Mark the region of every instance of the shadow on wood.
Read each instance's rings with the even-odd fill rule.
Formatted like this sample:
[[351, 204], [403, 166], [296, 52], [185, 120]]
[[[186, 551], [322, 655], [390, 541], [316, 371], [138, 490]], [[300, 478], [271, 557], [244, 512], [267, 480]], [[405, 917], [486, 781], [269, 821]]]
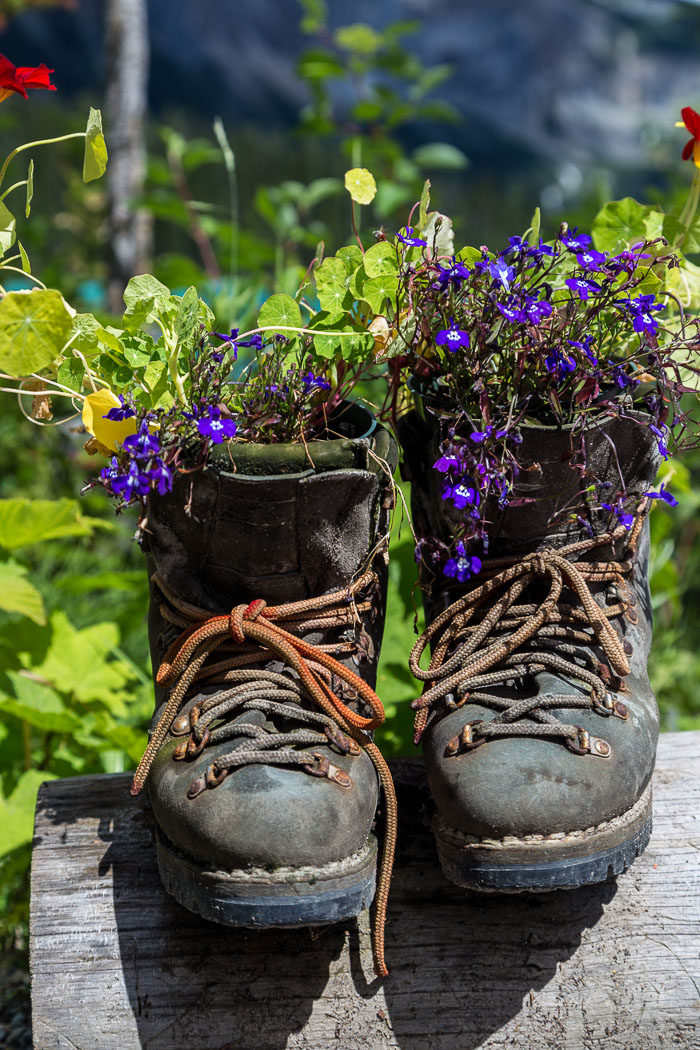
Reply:
[[443, 880], [423, 817], [428, 800], [418, 763], [395, 765], [402, 816], [400, 841], [387, 926], [387, 956], [392, 975], [383, 983], [373, 977], [367, 919], [317, 930], [258, 932], [227, 929], [204, 921], [182, 909], [162, 891], [155, 859], [152, 818], [145, 799], [128, 797], [129, 776], [76, 778], [44, 784], [39, 797], [32, 875], [31, 950], [35, 1047], [46, 1048], [183, 1050], [280, 1050], [284, 1048], [401, 1048], [405, 1050], [471, 1050], [480, 1047], [543, 1048], [697, 1046], [698, 900], [690, 897], [691, 876], [698, 874], [698, 813], [700, 732], [663, 737], [656, 779], [655, 832], [648, 852], [618, 881], [566, 892], [524, 897], [472, 896]]

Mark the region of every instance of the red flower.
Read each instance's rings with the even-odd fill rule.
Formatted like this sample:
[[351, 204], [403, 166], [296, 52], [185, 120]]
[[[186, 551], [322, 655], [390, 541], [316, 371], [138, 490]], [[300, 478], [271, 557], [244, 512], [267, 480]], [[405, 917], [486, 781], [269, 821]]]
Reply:
[[4, 55], [0, 54], [0, 102], [4, 101], [12, 93], [18, 93], [27, 99], [27, 88], [38, 89], [56, 90], [55, 86], [50, 83], [50, 75], [54, 70], [49, 69], [43, 64], [37, 67], [15, 67]]
[[700, 168], [700, 114], [690, 107], [684, 107], [681, 111], [682, 123], [677, 123], [676, 127], [685, 125], [692, 137], [686, 144], [682, 153], [682, 160], [688, 160], [692, 157], [695, 164]]

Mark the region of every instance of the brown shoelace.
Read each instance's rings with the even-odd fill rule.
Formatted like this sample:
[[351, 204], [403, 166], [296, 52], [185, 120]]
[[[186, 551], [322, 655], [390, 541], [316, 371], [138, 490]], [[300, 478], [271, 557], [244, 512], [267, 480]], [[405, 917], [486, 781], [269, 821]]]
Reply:
[[[372, 934], [375, 971], [380, 977], [388, 974], [384, 959], [384, 927], [397, 830], [397, 805], [391, 772], [369, 733], [384, 722], [385, 712], [378, 697], [365, 681], [328, 654], [355, 646], [310, 644], [292, 632], [351, 625], [372, 603], [354, 599], [376, 582], [376, 574], [368, 572], [348, 588], [315, 598], [273, 607], [260, 600], [235, 607], [230, 614], [215, 616], [175, 595], [156, 572], [152, 578], [165, 600], [159, 608], [163, 619], [184, 629], [164, 654], [156, 678], [159, 685], [171, 687], [169, 697], [134, 776], [131, 793], [135, 795], [142, 789], [153, 761], [170, 731], [175, 735], [191, 734], [189, 743], [178, 745], [174, 757], [180, 759], [200, 753], [207, 744], [238, 736], [233, 749], [210, 766], [203, 782], [193, 781], [188, 795], [192, 798], [207, 788], [217, 787], [234, 768], [253, 763], [299, 766], [309, 774], [327, 777], [344, 787], [347, 774], [332, 765], [326, 757], [297, 748], [331, 744], [343, 753], [366, 752], [377, 772], [385, 797], [385, 826], [373, 909]], [[208, 728], [222, 717], [253, 709], [303, 722], [302, 729], [280, 734], [246, 722]], [[187, 716], [177, 716], [195, 682], [237, 684], [199, 702]], [[372, 714], [367, 718], [348, 707], [332, 688], [336, 681], [365, 704]], [[268, 662], [279, 658], [297, 674], [299, 680], [249, 665]], [[234, 655], [206, 664], [216, 649], [234, 644]], [[317, 711], [301, 707], [301, 699], [311, 700]]]
[[[642, 503], [629, 532], [624, 561], [580, 561], [579, 556], [605, 544], [611, 546], [628, 532], [623, 525], [605, 534], [556, 549], [544, 549], [522, 557], [486, 560], [481, 568], [486, 580], [447, 608], [418, 639], [408, 661], [414, 677], [427, 683], [423, 695], [411, 705], [416, 710], [414, 742], [420, 742], [431, 708], [443, 700], [453, 709], [472, 701], [498, 711], [493, 719], [471, 722], [460, 737], [450, 741], [447, 752], [452, 755], [493, 738], [509, 736], [559, 737], [575, 752], [582, 753], [582, 728], [561, 721], [547, 709], [560, 707], [593, 709], [602, 714], [627, 718], [625, 705], [611, 698], [611, 682], [620, 691], [623, 677], [629, 673], [628, 651], [609, 621], [628, 612], [632, 603], [626, 591], [626, 577], [630, 574], [647, 506]], [[515, 699], [480, 690], [549, 670], [574, 678], [590, 687], [589, 695], [551, 694]], [[518, 604], [518, 599], [532, 584], [549, 584], [549, 594], [538, 604]], [[590, 591], [590, 584], [615, 585], [614, 604], [600, 607]], [[420, 657], [431, 643], [434, 649], [427, 672], [420, 669]], [[610, 666], [600, 663], [589, 647], [597, 642]], [[573, 595], [574, 603], [560, 600], [565, 587]]]

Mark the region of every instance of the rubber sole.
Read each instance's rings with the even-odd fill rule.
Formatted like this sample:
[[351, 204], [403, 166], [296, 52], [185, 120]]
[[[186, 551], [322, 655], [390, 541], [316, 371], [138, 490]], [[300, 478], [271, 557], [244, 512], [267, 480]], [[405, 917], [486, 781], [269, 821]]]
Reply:
[[626, 813], [594, 828], [553, 836], [529, 836], [521, 840], [511, 836], [500, 840], [476, 839], [451, 828], [437, 817], [433, 825], [439, 857], [445, 877], [460, 887], [483, 892], [515, 893], [520, 892], [545, 892], [557, 889], [570, 889], [601, 882], [626, 870], [647, 846], [652, 828], [652, 808], [651, 789], [647, 788], [640, 800]]
[[311, 866], [300, 869], [243, 869], [236, 871], [216, 871], [180, 851], [157, 829], [156, 842], [159, 871], [165, 889], [185, 908], [211, 921], [230, 926], [252, 928], [289, 928], [323, 925], [352, 918], [369, 906], [374, 898], [377, 856], [377, 841], [372, 835], [361, 852], [344, 860], [317, 868]]

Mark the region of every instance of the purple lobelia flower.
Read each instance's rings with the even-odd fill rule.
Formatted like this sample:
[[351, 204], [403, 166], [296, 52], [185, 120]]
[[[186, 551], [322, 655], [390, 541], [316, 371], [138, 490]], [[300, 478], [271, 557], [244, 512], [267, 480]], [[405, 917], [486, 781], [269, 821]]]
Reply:
[[306, 373], [301, 376], [301, 381], [304, 389], [304, 393], [309, 393], [313, 390], [318, 389], [330, 390], [331, 385], [323, 376], [315, 375], [310, 368]]
[[468, 506], [473, 507], [478, 507], [480, 500], [480, 496], [477, 489], [461, 481], [454, 485], [447, 483], [443, 486], [442, 500], [451, 500], [456, 508], [462, 510]]
[[657, 500], [661, 500], [667, 503], [669, 506], [674, 507], [678, 506], [678, 501], [665, 488], [665, 483], [662, 483], [658, 492], [650, 491], [645, 494], [647, 499]]
[[164, 495], [172, 490], [173, 478], [172, 472], [163, 462], [159, 457], [156, 457], [154, 468], [150, 470], [148, 475], [151, 484], [155, 486], [160, 495]]
[[658, 427], [654, 424], [649, 424], [649, 430], [653, 433], [657, 440], [658, 449], [663, 459], [667, 460], [670, 455], [667, 445], [667, 441], [668, 427], [661, 422]]
[[111, 409], [102, 417], [111, 421], [122, 421], [136, 416], [135, 410], [130, 406], [126, 404], [123, 395], [118, 395], [121, 405]]
[[525, 323], [528, 319], [528, 314], [517, 297], [510, 297], [507, 303], [496, 302], [496, 306], [500, 313], [510, 322], [514, 324]]
[[653, 258], [650, 254], [645, 254], [641, 253], [641, 244], [636, 248], [626, 250], [608, 260], [607, 267], [608, 271], [615, 275], [624, 272], [632, 274], [639, 264], [641, 259]]
[[589, 361], [594, 367], [598, 365], [598, 360], [591, 350], [591, 344], [594, 338], [592, 335], [586, 335], [579, 341], [567, 340], [568, 344], [581, 350], [585, 355]]
[[508, 431], [505, 429], [495, 430], [493, 425], [488, 424], [483, 431], [474, 431], [469, 434], [469, 439], [478, 444], [483, 444], [492, 434], [495, 439], [500, 439], [508, 435]]
[[585, 270], [594, 271], [599, 271], [603, 269], [606, 261], [606, 254], [590, 248], [576, 256], [578, 264]]
[[236, 423], [230, 419], [222, 419], [220, 409], [216, 406], [208, 406], [205, 413], [201, 414], [197, 420], [197, 428], [201, 436], [207, 438], [214, 444], [221, 444], [225, 438], [233, 437], [237, 431]]
[[653, 294], [637, 296], [633, 299], [620, 300], [617, 304], [625, 306], [632, 316], [634, 330], [639, 333], [646, 332], [653, 335], [658, 329], [658, 322], [652, 313], [664, 309], [664, 304], [656, 302]]
[[226, 342], [230, 342], [234, 350], [234, 361], [237, 357], [237, 352], [239, 348], [245, 348], [249, 347], [257, 350], [261, 350], [263, 345], [263, 335], [259, 332], [254, 334], [247, 339], [238, 339], [239, 328], [231, 329], [230, 336], [226, 337], [216, 333], [211, 333], [215, 335], [220, 335]]
[[583, 301], [588, 301], [589, 295], [599, 293], [601, 290], [600, 286], [594, 281], [580, 278], [567, 278], [565, 282], [570, 289], [577, 294], [579, 299]]
[[450, 317], [450, 328], [441, 330], [436, 335], [435, 340], [438, 345], [445, 345], [450, 352], [455, 352], [461, 347], [469, 347], [470, 341], [468, 333], [458, 328], [455, 323], [454, 318]]
[[443, 290], [451, 284], [455, 287], [459, 287], [461, 283], [469, 279], [471, 273], [469, 269], [453, 257], [449, 267], [438, 266], [437, 280]]
[[608, 504], [610, 503], [601, 502], [601, 506], [610, 512], [615, 514], [621, 524], [629, 531], [634, 521], [634, 516], [630, 513], [624, 511], [621, 500], [619, 498], [615, 505]]
[[576, 370], [576, 362], [574, 358], [568, 355], [560, 348], [553, 348], [544, 360], [544, 364], [547, 371], [551, 373], [557, 382], [561, 382]]
[[530, 246], [528, 241], [523, 239], [520, 235], [516, 235], [509, 237], [509, 247], [505, 250], [503, 254], [520, 254], [525, 252], [529, 252]]
[[451, 578], [456, 578], [461, 584], [481, 571], [482, 565], [481, 559], [476, 556], [469, 556], [462, 541], [458, 541], [455, 547], [455, 553], [457, 557], [448, 559], [445, 564], [443, 570], [444, 575]]
[[[214, 336], [222, 340], [224, 344], [228, 344], [233, 351], [233, 361], [237, 360], [238, 345], [236, 341], [239, 332], [239, 328], [232, 328], [228, 336], [222, 333], [212, 331], [210, 335]], [[224, 354], [221, 351], [225, 348], [221, 347], [219, 351], [211, 354], [212, 358], [218, 363], [222, 362]], [[241, 345], [253, 345], [244, 343]]]
[[628, 374], [623, 366], [619, 364], [613, 365], [613, 378], [617, 386], [622, 390], [635, 387], [639, 385], [639, 380], [636, 379]]
[[103, 468], [100, 472], [100, 478], [104, 481], [108, 483], [119, 475], [119, 466], [117, 458], [113, 456], [110, 461], [109, 465]]
[[139, 430], [136, 434], [128, 436], [123, 443], [124, 450], [128, 451], [130, 456], [135, 460], [147, 459], [157, 454], [160, 450], [160, 442], [158, 436], [150, 430], [149, 421], [146, 417], [141, 423]]
[[461, 469], [463, 465], [460, 457], [453, 455], [442, 455], [433, 465], [433, 469], [434, 469], [442, 473], [447, 473], [451, 471], [457, 471]]
[[511, 283], [515, 278], [516, 274], [515, 268], [509, 265], [503, 257], [499, 256], [495, 261], [489, 264], [489, 274], [507, 291], [509, 291]]
[[129, 502], [137, 496], [147, 495], [150, 487], [150, 479], [148, 473], [142, 472], [137, 462], [132, 460], [128, 472], [124, 475], [118, 475], [111, 480], [110, 485], [111, 489], [114, 494], [123, 498], [125, 502]]
[[562, 236], [561, 240], [564, 245], [570, 252], [575, 253], [585, 252], [590, 247], [592, 240], [590, 236], [586, 234], [577, 234], [578, 227], [574, 227]]
[[415, 231], [413, 227], [405, 227], [405, 234], [399, 233], [396, 234], [398, 240], [407, 245], [418, 247], [427, 247], [427, 241], [414, 235]]
[[526, 295], [524, 301], [524, 311], [528, 319], [533, 325], [537, 325], [544, 319], [552, 315], [553, 308], [550, 302], [545, 299], [538, 299], [533, 296]]
[[554, 248], [546, 244], [540, 239], [539, 245], [531, 247], [527, 250], [527, 255], [532, 261], [531, 265], [539, 265], [545, 256], [549, 257], [553, 257], [555, 253]]

